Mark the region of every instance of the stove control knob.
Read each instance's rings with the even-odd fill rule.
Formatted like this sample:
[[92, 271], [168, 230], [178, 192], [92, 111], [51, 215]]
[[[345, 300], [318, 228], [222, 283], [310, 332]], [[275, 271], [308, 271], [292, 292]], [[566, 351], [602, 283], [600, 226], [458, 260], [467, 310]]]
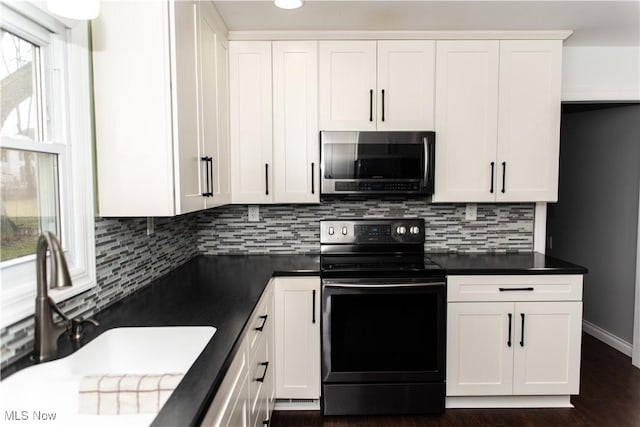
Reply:
[[335, 232], [334, 227], [329, 227], [328, 230], [328, 234], [330, 235], [334, 235]]
[[396, 230], [397, 234], [400, 235], [404, 235], [406, 232], [406, 228], [403, 226], [398, 226]]
[[348, 230], [346, 226], [343, 226], [341, 230], [342, 234], [346, 236], [348, 234]]
[[418, 235], [420, 231], [420, 230], [419, 226], [412, 226], [410, 229], [410, 233], [413, 235]]

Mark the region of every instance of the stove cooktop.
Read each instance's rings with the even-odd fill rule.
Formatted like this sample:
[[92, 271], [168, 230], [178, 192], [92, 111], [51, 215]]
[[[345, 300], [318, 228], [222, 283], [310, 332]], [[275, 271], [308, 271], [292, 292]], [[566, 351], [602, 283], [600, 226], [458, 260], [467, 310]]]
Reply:
[[374, 277], [434, 275], [445, 274], [443, 269], [424, 255], [424, 235], [425, 229], [424, 220], [416, 218], [394, 219], [321, 220], [321, 275], [329, 276], [355, 277], [359, 276]]

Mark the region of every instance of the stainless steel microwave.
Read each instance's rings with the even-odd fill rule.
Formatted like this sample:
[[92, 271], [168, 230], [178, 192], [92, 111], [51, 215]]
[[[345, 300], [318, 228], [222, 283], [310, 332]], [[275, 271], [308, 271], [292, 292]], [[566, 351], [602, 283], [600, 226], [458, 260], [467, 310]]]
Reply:
[[321, 195], [378, 194], [388, 195], [397, 194], [429, 195], [433, 193], [435, 165], [435, 131], [407, 132], [388, 132], [322, 131], [320, 135], [321, 145]]

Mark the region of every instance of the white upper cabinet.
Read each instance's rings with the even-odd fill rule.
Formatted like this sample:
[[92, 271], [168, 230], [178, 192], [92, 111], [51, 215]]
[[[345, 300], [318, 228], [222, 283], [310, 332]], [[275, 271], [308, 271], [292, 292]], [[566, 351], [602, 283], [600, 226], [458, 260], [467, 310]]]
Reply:
[[325, 130], [376, 130], [376, 41], [320, 41], [319, 46], [319, 83], [320, 105], [320, 129]]
[[232, 159], [232, 203], [319, 203], [319, 159], [317, 42], [270, 42], [266, 41], [248, 42], [230, 42], [230, 100]]
[[[104, 3], [99, 19], [92, 22], [97, 172], [100, 216], [171, 216], [204, 209], [211, 197], [204, 194], [211, 191], [207, 184], [208, 166], [203, 157], [212, 156], [210, 148], [228, 144], [226, 137], [217, 134], [220, 121], [215, 105], [218, 96], [215, 64], [216, 52], [210, 52], [211, 37], [225, 37], [226, 29], [212, 4], [208, 13], [215, 18], [207, 35], [203, 28], [202, 5], [195, 1]], [[203, 114], [207, 114], [207, 127], [202, 126]], [[218, 163], [227, 164], [229, 159], [218, 158]], [[229, 172], [226, 168], [217, 172], [223, 175]]]
[[433, 201], [462, 202], [472, 201], [477, 202], [495, 201], [495, 185], [498, 100], [498, 73], [499, 41], [444, 41], [437, 44], [436, 67], [436, 108], [435, 117], [436, 143], [436, 175]]
[[528, 201], [557, 201], [560, 117], [561, 113], [561, 65], [562, 42], [557, 40], [500, 41], [500, 71], [498, 141], [497, 159], [501, 169], [500, 174], [502, 181], [498, 183], [500, 190], [497, 194], [497, 201], [523, 202]]
[[433, 130], [434, 80], [434, 41], [419, 41], [321, 41], [319, 49], [320, 130]]
[[437, 43], [436, 102], [436, 186], [433, 202], [532, 202], [557, 201], [559, 142], [561, 59], [562, 40], [530, 40], [526, 41], [443, 41]]
[[318, 50], [316, 41], [295, 42], [273, 42], [272, 50], [273, 58], [273, 126], [274, 200], [279, 203], [319, 203], [319, 141], [318, 118]]
[[232, 203], [270, 203], [273, 199], [272, 134], [272, 79], [271, 42], [260, 41], [256, 42], [230, 42], [230, 117], [232, 189]]
[[377, 41], [377, 81], [378, 97], [377, 130], [434, 130], [434, 124], [435, 42], [429, 40], [407, 41]]
[[216, 30], [216, 13], [215, 8], [211, 2], [199, 2], [200, 12], [199, 16], [200, 58], [200, 90], [201, 114], [199, 122], [202, 138], [203, 153], [205, 158], [201, 163], [204, 192], [213, 193], [204, 199], [207, 208], [214, 207], [230, 203], [231, 194], [230, 181], [230, 148], [228, 118], [228, 42], [225, 37]]

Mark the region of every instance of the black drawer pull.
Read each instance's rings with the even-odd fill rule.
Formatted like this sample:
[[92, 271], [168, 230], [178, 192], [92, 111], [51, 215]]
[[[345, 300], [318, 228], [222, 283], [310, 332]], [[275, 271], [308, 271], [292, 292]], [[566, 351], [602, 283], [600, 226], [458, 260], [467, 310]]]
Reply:
[[381, 119], [383, 123], [385, 120], [385, 90], [383, 89], [381, 90], [382, 98], [381, 106], [382, 108], [382, 115]]
[[532, 287], [513, 288], [504, 288], [500, 287], [499, 290], [500, 292], [517, 291], [534, 291], [534, 288]]
[[311, 193], [314, 194], [315, 194], [315, 186], [314, 182], [315, 178], [315, 165], [312, 161], [311, 166]]
[[264, 382], [267, 373], [269, 362], [263, 362], [258, 365], [260, 366], [264, 366], [265, 368], [262, 377], [261, 377], [254, 379], [258, 382]]
[[525, 324], [525, 314], [523, 313], [521, 313], [521, 337], [520, 346], [523, 347], [524, 347], [524, 342]]
[[269, 167], [268, 163], [265, 163], [265, 182], [266, 186], [265, 191], [265, 195], [269, 195], [269, 173], [268, 169]]
[[263, 331], [264, 328], [267, 321], [268, 315], [263, 315], [258, 317], [261, 319], [263, 319], [263, 321], [262, 323], [259, 327], [253, 328], [257, 331]]
[[512, 346], [512, 340], [511, 342], [512, 334], [512, 315], [510, 312], [508, 315], [509, 326], [508, 329], [508, 340], [507, 344], [509, 348], [510, 347]]
[[370, 114], [369, 121], [372, 122], [373, 120], [373, 91], [371, 88], [370, 93]]

